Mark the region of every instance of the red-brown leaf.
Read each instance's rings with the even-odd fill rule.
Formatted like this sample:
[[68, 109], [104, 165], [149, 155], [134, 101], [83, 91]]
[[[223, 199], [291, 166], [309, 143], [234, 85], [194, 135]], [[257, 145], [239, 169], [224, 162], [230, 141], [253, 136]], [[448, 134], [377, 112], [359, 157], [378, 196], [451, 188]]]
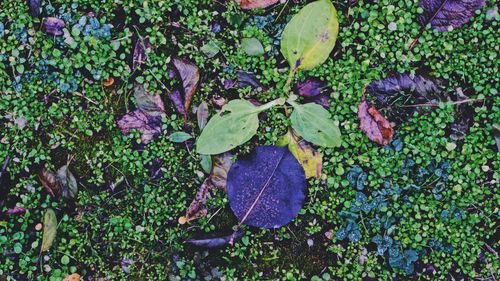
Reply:
[[236, 0], [236, 1], [240, 6], [243, 9], [248, 9], [265, 8], [270, 6], [279, 2], [279, 0]]
[[358, 108], [358, 116], [360, 123], [361, 130], [365, 133], [368, 138], [374, 142], [381, 145], [386, 145], [392, 140], [394, 132], [393, 128], [391, 126], [389, 121], [383, 117], [379, 111], [372, 105], [365, 101], [364, 96]]
[[183, 84], [184, 94], [184, 103], [185, 115], [188, 112], [193, 98], [199, 84], [200, 80], [200, 73], [198, 67], [194, 64], [188, 61], [183, 59], [176, 58], [173, 59], [173, 63], [177, 70], [181, 79]]

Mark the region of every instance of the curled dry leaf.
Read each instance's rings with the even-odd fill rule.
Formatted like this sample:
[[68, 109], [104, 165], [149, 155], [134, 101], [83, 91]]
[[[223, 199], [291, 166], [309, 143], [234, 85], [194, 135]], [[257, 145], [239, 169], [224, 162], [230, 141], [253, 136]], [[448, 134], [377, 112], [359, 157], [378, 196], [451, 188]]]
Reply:
[[44, 215], [43, 224], [43, 234], [42, 239], [41, 252], [44, 252], [48, 250], [52, 245], [57, 233], [57, 218], [55, 212], [51, 209], [47, 209]]
[[59, 182], [54, 174], [44, 167], [39, 173], [39, 179], [42, 185], [49, 194], [53, 197], [55, 197], [61, 193], [61, 187], [60, 182]]
[[236, 3], [239, 4], [242, 9], [248, 9], [265, 8], [275, 4], [279, 2], [281, 0], [236, 0]]
[[387, 145], [392, 139], [394, 134], [394, 130], [390, 124], [380, 113], [375, 107], [367, 102], [363, 93], [363, 96], [358, 108], [358, 117], [360, 122], [360, 126], [361, 130], [365, 133], [368, 138], [374, 142], [381, 145]]
[[27, 0], [29, 11], [30, 16], [34, 17], [38, 17], [40, 15], [41, 11], [41, 1], [43, 0]]
[[227, 193], [231, 209], [239, 220], [239, 223], [257, 227], [270, 228], [276, 228], [285, 225], [297, 216], [305, 200], [306, 182], [304, 171], [299, 163], [286, 147], [270, 146], [260, 146], [249, 156], [238, 159], [230, 168], [227, 180]]
[[134, 48], [132, 66], [132, 70], [134, 70], [147, 61], [148, 57], [148, 52], [150, 52], [153, 47], [149, 42], [149, 40], [141, 37], [139, 37], [136, 42]]
[[234, 242], [238, 240], [243, 236], [244, 232], [240, 230], [229, 235], [218, 237], [211, 238], [195, 239], [190, 239], [185, 241], [184, 243], [199, 247], [212, 249], [213, 248], [219, 248], [228, 245], [234, 245]]
[[278, 146], [287, 146], [290, 151], [299, 162], [303, 168], [305, 172], [306, 178], [316, 177], [318, 180], [321, 176], [322, 168], [322, 158], [321, 154], [317, 152], [314, 148], [304, 141], [299, 141], [297, 136], [291, 130], [278, 141]]
[[423, 12], [420, 16], [420, 21], [423, 26], [425, 26], [430, 23], [433, 28], [441, 32], [450, 31], [450, 28], [457, 28], [467, 23], [474, 15], [476, 10], [481, 9], [485, 4], [485, 0], [420, 0], [420, 6], [423, 10]]
[[184, 94], [184, 102], [185, 116], [190, 108], [191, 103], [200, 81], [200, 74], [199, 70], [197, 66], [191, 62], [183, 59], [178, 58], [174, 58], [173, 63], [177, 70], [181, 79], [183, 84]]
[[65, 26], [65, 22], [63, 20], [53, 17], [47, 17], [43, 22], [44, 31], [49, 34], [51, 34], [57, 36], [63, 35], [63, 31], [62, 31]]

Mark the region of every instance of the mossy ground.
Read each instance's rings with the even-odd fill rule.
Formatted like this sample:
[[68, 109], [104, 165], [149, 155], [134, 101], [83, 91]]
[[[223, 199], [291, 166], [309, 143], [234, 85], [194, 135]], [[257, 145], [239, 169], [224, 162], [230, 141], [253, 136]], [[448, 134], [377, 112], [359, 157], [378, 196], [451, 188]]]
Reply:
[[[0, 3], [0, 20], [6, 31], [0, 33], [0, 163], [9, 156], [12, 160], [2, 179], [0, 205], [3, 211], [17, 204], [29, 210], [22, 216], [0, 216], [0, 280], [59, 280], [73, 272], [95, 279], [102, 277], [110, 280], [191, 279], [225, 276], [227, 280], [310, 279], [423, 279], [498, 278], [498, 173], [500, 163], [491, 126], [500, 119], [498, 89], [498, 20], [486, 13], [497, 4], [492, 0], [464, 27], [443, 34], [427, 29], [414, 49], [408, 53], [408, 46], [420, 30], [418, 1], [359, 1], [348, 6], [347, 1], [335, 1], [341, 29], [336, 47], [327, 62], [312, 71], [300, 73], [298, 80], [316, 76], [327, 83], [331, 106], [329, 110], [339, 125], [343, 136], [343, 146], [337, 149], [321, 149], [324, 162], [322, 180], [310, 180], [308, 200], [299, 216], [287, 226], [276, 230], [247, 229], [245, 237], [234, 246], [219, 250], [205, 251], [185, 246], [183, 240], [213, 231], [229, 231], [237, 222], [229, 209], [225, 194], [219, 190], [208, 202], [209, 215], [187, 226], [177, 223], [203, 180], [199, 156], [182, 145], [170, 143], [167, 133], [189, 127], [193, 135], [199, 135], [194, 114], [190, 114], [188, 127], [165, 96], [179, 83], [168, 76], [167, 65], [172, 57], [185, 57], [196, 63], [202, 72], [202, 81], [194, 101], [195, 105], [216, 95], [226, 98], [252, 98], [264, 102], [280, 96], [287, 77], [288, 66], [279, 52], [279, 31], [306, 1], [291, 1], [266, 10], [240, 11], [235, 4], [209, 0], [170, 1], [62, 0], [44, 1], [43, 16], [57, 16], [76, 23], [87, 12], [94, 12], [100, 24], [113, 23], [110, 36], [97, 37], [72, 34], [77, 46], [72, 48], [60, 38], [42, 33], [39, 20], [28, 16], [26, 1], [5, 0]], [[474, 124], [463, 140], [455, 141], [449, 137], [448, 126], [456, 119], [452, 105], [425, 110], [396, 125], [398, 145], [379, 147], [368, 140], [359, 129], [356, 111], [363, 87], [370, 82], [396, 72], [411, 73], [422, 71], [447, 80], [447, 93], [453, 93], [459, 86], [473, 98], [485, 99], [475, 105]], [[338, 213], [348, 210], [355, 201], [356, 190], [346, 181], [346, 173], [357, 164], [369, 175], [365, 191], [383, 190], [384, 184], [406, 186], [417, 182], [418, 170], [401, 171], [406, 159], [412, 159], [419, 168], [426, 169], [433, 163], [449, 162], [448, 178], [439, 198], [432, 191], [440, 179], [428, 173], [420, 190], [389, 198], [385, 209], [364, 214], [357, 221], [361, 229], [360, 242], [336, 241], [335, 234], [347, 220]], [[164, 135], [145, 146], [140, 145], [138, 135], [123, 136], [116, 125], [116, 119], [135, 106], [131, 94], [135, 82], [144, 84], [151, 92], [160, 92], [167, 106]], [[393, 239], [401, 242], [402, 249], [414, 249], [419, 255], [414, 274], [408, 276], [400, 269], [390, 267], [387, 257], [377, 256], [372, 237], [388, 233], [379, 226], [366, 227], [367, 222], [381, 217], [397, 220], [390, 232]], [[50, 198], [37, 179], [37, 172], [44, 163], [55, 169], [68, 162], [80, 185], [78, 199], [72, 203]], [[256, 145], [275, 143], [289, 125], [282, 109], [273, 109], [267, 113], [255, 138], [235, 153], [247, 153]], [[55, 209], [60, 222], [56, 242], [50, 251], [39, 254], [42, 233], [34, 228], [48, 207]], [[224, 90], [222, 80], [235, 78], [236, 70], [253, 71], [268, 90], [235, 89]], [[133, 72], [130, 68], [133, 44], [138, 36], [148, 37], [154, 47], [146, 65]], [[266, 50], [265, 56], [251, 57], [238, 48], [238, 43], [244, 36], [260, 39]], [[199, 49], [211, 40], [219, 46], [221, 52], [210, 60]], [[162, 164], [162, 177], [152, 179], [148, 167], [155, 161]], [[114, 87], [102, 87], [102, 80], [114, 77]], [[127, 274], [122, 267], [126, 260], [133, 261]], [[431, 246], [430, 241], [439, 241], [446, 249]], [[221, 32], [212, 33], [214, 24], [221, 24]], [[442, 212], [452, 212], [452, 219], [443, 219]], [[25, 126], [15, 125], [14, 119], [25, 121]], [[333, 232], [333, 240], [326, 239], [325, 232]], [[423, 272], [431, 264], [436, 273]], [[389, 30], [388, 23], [396, 23], [396, 30]], [[65, 90], [66, 84], [75, 85], [75, 89]], [[367, 248], [365, 262], [359, 261]], [[257, 27], [268, 19], [266, 27]]]

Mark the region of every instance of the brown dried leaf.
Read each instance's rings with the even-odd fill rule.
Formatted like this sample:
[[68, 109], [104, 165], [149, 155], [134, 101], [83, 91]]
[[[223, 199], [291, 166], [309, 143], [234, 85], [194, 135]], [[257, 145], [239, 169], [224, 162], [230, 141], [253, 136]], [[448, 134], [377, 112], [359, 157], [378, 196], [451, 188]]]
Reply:
[[157, 116], [151, 116], [145, 113], [141, 110], [137, 109], [125, 115], [117, 121], [118, 126], [122, 132], [122, 133], [126, 135], [130, 133], [130, 131], [134, 129], [139, 131], [142, 133], [141, 138], [142, 143], [146, 144], [150, 142], [153, 138], [161, 134], [162, 126], [161, 117]]
[[141, 37], [140, 36], [136, 42], [134, 49], [133, 58], [132, 70], [134, 70], [142, 64], [146, 62], [148, 58], [147, 52], [148, 53], [153, 47], [149, 42], [149, 40]]
[[213, 166], [212, 171], [210, 177], [212, 182], [214, 186], [218, 188], [225, 189], [227, 180], [227, 174], [231, 166], [232, 162], [232, 155], [227, 152], [226, 153], [220, 154], [213, 157]]
[[236, 0], [236, 3], [239, 4], [242, 9], [248, 9], [265, 8], [275, 4], [279, 2], [279, 0]]
[[184, 101], [185, 117], [189, 110], [191, 103], [200, 81], [200, 73], [198, 67], [194, 64], [189, 61], [182, 59], [178, 58], [174, 58], [173, 63], [177, 70], [181, 79], [183, 84], [184, 94]]
[[365, 133], [368, 138], [374, 142], [381, 145], [386, 145], [393, 139], [394, 131], [388, 120], [383, 117], [377, 109], [366, 101], [363, 94], [362, 100], [358, 108], [358, 116], [360, 123], [361, 130]]
[[205, 205], [209, 192], [214, 186], [209, 176], [203, 183], [197, 193], [195, 197], [189, 206], [186, 212], [185, 216], [179, 218], [179, 223], [184, 224], [189, 221], [203, 217], [207, 214], [207, 208], [206, 210]]
[[46, 190], [46, 191], [50, 193], [52, 197], [56, 197], [56, 196], [60, 195], [62, 190], [61, 185], [55, 174], [54, 174], [48, 170], [44, 167], [39, 173], [39, 179], [42, 185]]

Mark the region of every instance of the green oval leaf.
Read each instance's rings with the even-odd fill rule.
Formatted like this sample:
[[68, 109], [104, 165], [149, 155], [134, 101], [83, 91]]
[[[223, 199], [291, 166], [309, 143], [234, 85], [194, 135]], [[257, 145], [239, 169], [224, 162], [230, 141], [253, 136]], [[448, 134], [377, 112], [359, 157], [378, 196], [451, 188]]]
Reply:
[[46, 251], [51, 247], [56, 236], [57, 230], [57, 218], [55, 212], [51, 209], [47, 209], [44, 215], [43, 228], [43, 234], [42, 241], [41, 252], [45, 252]]
[[319, 146], [328, 147], [337, 147], [341, 145], [341, 135], [339, 129], [330, 118], [330, 113], [321, 106], [315, 103], [299, 104], [293, 102], [289, 102], [294, 108], [291, 118], [292, 127], [301, 137], [310, 142]]
[[230, 150], [250, 140], [257, 131], [259, 123], [258, 114], [259, 113], [277, 104], [283, 104], [284, 100], [280, 99], [275, 100], [261, 106], [256, 107], [248, 101], [240, 99], [241, 100], [233, 100], [223, 107], [221, 111], [210, 119], [201, 134], [197, 142], [196, 149], [198, 153], [209, 155], [219, 154]]
[[179, 143], [184, 142], [192, 138], [193, 137], [189, 134], [184, 132], [178, 131], [180, 132], [175, 132], [173, 133], [169, 136], [169, 140], [175, 143]]
[[285, 28], [281, 44], [281, 52], [288, 61], [292, 68], [307, 70], [311, 69], [321, 64], [326, 60], [333, 49], [338, 35], [339, 27], [336, 10], [330, 0], [320, 0], [311, 3], [302, 8], [292, 19]]

